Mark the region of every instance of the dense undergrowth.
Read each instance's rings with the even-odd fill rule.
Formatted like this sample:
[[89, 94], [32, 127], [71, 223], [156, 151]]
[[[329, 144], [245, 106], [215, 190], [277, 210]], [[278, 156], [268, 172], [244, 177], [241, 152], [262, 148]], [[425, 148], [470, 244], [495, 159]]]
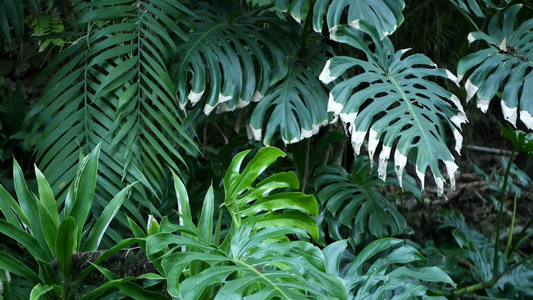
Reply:
[[[401, 0], [151, 1], [70, 1], [0, 0], [0, 226], [0, 289], [2, 299], [408, 299], [528, 299], [533, 297], [533, 208], [529, 158], [533, 153], [532, 121], [533, 109], [533, 5], [528, 1], [405, 1]], [[468, 101], [475, 98], [478, 110]]]

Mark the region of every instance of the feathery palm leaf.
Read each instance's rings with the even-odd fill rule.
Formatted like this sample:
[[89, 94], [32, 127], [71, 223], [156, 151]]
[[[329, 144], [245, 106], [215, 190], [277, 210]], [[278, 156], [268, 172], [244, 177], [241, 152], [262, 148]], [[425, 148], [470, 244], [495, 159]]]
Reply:
[[[171, 80], [167, 68], [171, 61], [171, 54], [177, 49], [173, 39], [187, 39], [184, 31], [178, 26], [189, 12], [179, 1], [106, 1], [83, 2], [74, 7], [74, 13], [81, 15], [75, 26], [86, 29], [75, 42], [62, 52], [47, 68], [48, 72], [55, 71], [44, 91], [41, 99], [27, 116], [36, 119], [27, 141], [36, 146], [37, 157], [54, 190], [60, 190], [75, 175], [79, 148], [86, 153], [102, 140], [101, 171], [98, 184], [107, 192], [113, 194], [120, 190], [116, 185], [122, 181], [131, 182], [138, 180], [161, 191], [167, 164], [177, 171], [179, 162], [183, 160], [178, 150], [180, 148], [189, 153], [196, 153], [196, 148], [188, 133], [182, 128], [179, 108], [174, 99], [176, 89]], [[139, 197], [149, 207], [148, 197]], [[133, 209], [130, 202], [126, 207]]]
[[466, 82], [465, 86], [467, 93], [467, 101], [476, 95], [478, 108], [483, 112], [487, 111], [491, 99], [495, 97], [496, 93], [502, 89], [501, 102], [502, 112], [506, 120], [515, 126], [519, 110], [520, 112], [520, 119], [528, 128], [533, 129], [533, 45], [531, 41], [533, 37], [533, 20], [529, 20], [523, 23], [515, 30], [514, 28], [516, 16], [522, 5], [514, 5], [499, 13], [491, 19], [488, 28], [488, 34], [478, 31], [470, 33], [468, 37], [469, 43], [479, 39], [485, 41], [489, 47], [464, 57], [458, 64], [458, 74], [461, 79], [469, 70], [473, 69]]
[[[358, 155], [367, 133], [369, 157], [372, 159], [381, 140], [383, 145], [379, 158], [378, 174], [381, 178], [385, 178], [386, 163], [394, 146], [396, 147], [394, 157], [396, 174], [402, 187], [402, 173], [412, 150], [416, 155], [416, 171], [423, 189], [425, 173], [428, 166], [433, 174], [438, 187], [438, 193], [443, 194], [444, 179], [439, 169], [439, 161], [444, 162], [453, 188], [455, 172], [458, 168], [450, 151], [446, 145], [445, 130], [452, 131], [456, 140], [455, 150], [460, 153], [462, 137], [459, 131], [461, 123], [466, 121], [459, 99], [434, 82], [427, 80], [427, 76], [456, 79], [448, 70], [434, 68], [434, 63], [424, 55], [416, 54], [401, 58], [407, 50], [394, 52], [393, 46], [388, 38], [380, 40], [378, 32], [367, 21], [361, 20], [352, 24], [357, 31], [345, 26], [337, 26], [334, 35], [337, 41], [351, 45], [366, 53], [367, 61], [355, 58], [338, 56], [329, 60], [320, 77], [324, 83], [329, 83], [351, 68], [361, 67], [364, 71], [335, 85], [330, 94], [328, 108], [348, 126], [354, 150]], [[369, 49], [362, 37], [361, 30], [370, 35], [376, 48], [374, 52]]]

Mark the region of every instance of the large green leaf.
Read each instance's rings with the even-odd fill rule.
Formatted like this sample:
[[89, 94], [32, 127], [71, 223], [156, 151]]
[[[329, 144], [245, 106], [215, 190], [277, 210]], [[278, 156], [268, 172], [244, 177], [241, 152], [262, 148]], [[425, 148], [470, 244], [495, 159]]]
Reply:
[[[312, 299], [347, 299], [347, 291], [343, 283], [338, 277], [325, 273], [325, 266], [323, 254], [319, 249], [306, 242], [266, 243], [269, 238], [290, 234], [303, 234], [301, 230], [288, 227], [270, 227], [264, 228], [255, 233], [253, 229], [256, 218], [251, 218], [244, 222], [231, 241], [231, 251], [226, 254], [221, 251], [205, 251], [212, 247], [203, 247], [204, 251], [200, 253], [194, 252], [176, 252], [166, 256], [162, 262], [167, 278], [168, 290], [171, 295], [185, 299], [198, 299], [208, 289], [214, 285], [223, 284], [216, 293], [215, 299], [230, 299], [246, 297], [250, 299], [297, 299], [301, 298]], [[181, 275], [186, 267], [196, 261], [201, 261], [211, 266], [200, 273], [182, 280]], [[149, 238], [147, 242], [149, 246], [156, 241], [157, 235]]]
[[[260, 100], [272, 84], [284, 77], [287, 71], [287, 60], [284, 47], [294, 44], [288, 38], [283, 36], [284, 32], [278, 25], [279, 19], [273, 15], [263, 12], [262, 17], [256, 14], [262, 11], [253, 11], [242, 15], [230, 20], [225, 15], [219, 14], [207, 7], [195, 11], [194, 28], [188, 36], [188, 40], [180, 45], [176, 50], [177, 61], [172, 68], [172, 76], [177, 86], [178, 98], [182, 106], [189, 102], [195, 105], [207, 91], [207, 101], [204, 108], [204, 113], [208, 115], [218, 105], [218, 111], [229, 111], [246, 106], [252, 101]], [[266, 26], [278, 29], [279, 35], [274, 35]]]
[[290, 60], [290, 67], [287, 76], [271, 88], [253, 109], [250, 119], [249, 128], [251, 135], [255, 140], [261, 140], [264, 132], [263, 144], [269, 145], [278, 127], [284, 144], [294, 143], [318, 133], [320, 127], [328, 124], [327, 101], [326, 91], [318, 79], [320, 72], [328, 58], [327, 53], [332, 54], [331, 48], [314, 33], [310, 33], [305, 48], [300, 50], [298, 54]]
[[[288, 188], [299, 188], [299, 182], [297, 176], [292, 172], [275, 174], [257, 183], [258, 177], [278, 158], [286, 155], [280, 150], [272, 147], [264, 147], [255, 155], [241, 172], [241, 166], [249, 151], [241, 152], [234, 157], [227, 171], [223, 181], [225, 192], [225, 205], [231, 213], [233, 222], [230, 234], [233, 234], [240, 225], [242, 220], [254, 215], [260, 215], [263, 219], [257, 220], [260, 226], [292, 225], [309, 231], [313, 238], [318, 239], [318, 231], [316, 227], [316, 221], [308, 215], [316, 216], [318, 212], [316, 200], [312, 195], [307, 195], [297, 192], [274, 193], [277, 189]], [[290, 214], [281, 212], [285, 209], [291, 209]], [[275, 211], [280, 214], [272, 215]]]
[[[475, 0], [448, 0], [458, 7], [468, 13], [474, 13], [478, 18], [482, 18], [486, 17], [482, 9], [483, 6], [488, 7], [495, 9], [500, 9], [504, 8], [507, 4], [511, 2], [511, 0], [498, 1], [488, 0], [481, 0], [483, 1]], [[482, 3], [481, 7], [479, 2]], [[500, 5], [503, 3], [505, 5]]]
[[468, 100], [475, 96], [477, 97], [477, 106], [483, 112], [487, 112], [490, 101], [496, 96], [498, 91], [503, 91], [501, 98], [501, 106], [503, 115], [506, 120], [515, 126], [519, 111], [520, 119], [529, 129], [533, 129], [533, 74], [532, 70], [533, 64], [533, 45], [531, 41], [533, 37], [533, 20], [528, 20], [515, 29], [516, 16], [522, 5], [513, 5], [492, 17], [488, 26], [488, 34], [478, 31], [470, 33], [468, 37], [469, 42], [480, 40], [486, 41], [488, 47], [465, 57], [458, 63], [458, 74], [460, 79], [471, 70], [465, 85]]
[[[443, 194], [444, 178], [439, 169], [439, 163], [444, 163], [453, 188], [455, 184], [455, 173], [458, 168], [450, 151], [446, 145], [446, 131], [452, 131], [456, 141], [455, 149], [459, 154], [463, 138], [459, 132], [461, 124], [467, 121], [458, 98], [434, 82], [430, 81], [428, 77], [438, 77], [456, 80], [456, 77], [447, 70], [435, 68], [435, 64], [426, 56], [419, 54], [403, 57], [407, 50], [394, 51], [391, 41], [387, 38], [380, 40], [379, 35], [369, 22], [362, 20], [348, 26], [337, 26], [334, 36], [337, 41], [348, 44], [361, 50], [366, 54], [367, 60], [342, 56], [333, 57], [327, 63], [320, 77], [325, 84], [331, 82], [343, 74], [357, 68], [363, 70], [336, 84], [330, 94], [328, 108], [346, 124], [355, 153], [358, 154], [367, 134], [369, 155], [372, 159], [379, 143], [383, 143], [379, 159], [378, 172], [380, 177], [385, 178], [386, 165], [393, 147], [395, 148], [394, 159], [396, 172], [401, 187], [403, 171], [409, 155], [416, 155], [416, 172], [424, 189], [425, 170], [429, 167], [435, 178], [439, 194]], [[363, 39], [362, 31], [370, 36], [376, 49], [372, 52]]]
[[275, 0], [276, 6], [283, 11], [289, 10], [293, 18], [300, 23], [307, 18], [307, 13], [312, 12], [313, 29], [317, 32], [321, 32], [323, 27], [323, 20], [326, 15], [328, 31], [333, 29], [340, 24], [348, 24], [356, 21], [362, 19], [369, 21], [377, 28], [381, 37], [387, 36], [393, 33], [403, 21], [402, 11], [405, 6], [404, 0], [319, 0], [315, 1], [301, 0]]
[[[388, 236], [394, 236], [402, 232], [406, 226], [406, 222], [404, 218], [398, 211], [394, 203], [384, 197], [381, 188], [391, 184], [397, 184], [397, 179], [390, 176], [395, 173], [393, 165], [389, 162], [385, 175], [390, 175], [382, 181], [372, 171], [371, 164], [366, 156], [360, 156], [355, 160], [349, 173], [339, 165], [332, 165], [319, 168], [315, 173], [315, 185], [318, 191], [318, 197], [324, 207], [325, 219], [328, 225], [329, 236], [336, 240], [350, 237], [342, 234], [342, 228], [346, 228], [351, 232], [356, 232], [360, 233], [367, 232], [376, 237], [380, 238]], [[417, 189], [415, 179], [404, 173], [404, 186], [407, 190], [416, 194], [420, 198], [420, 193]]]
[[[79, 17], [73, 28], [81, 38], [67, 47], [47, 66], [45, 73], [51, 76], [41, 98], [28, 115], [28, 123], [34, 124], [26, 141], [35, 146], [37, 159], [54, 191], [62, 190], [76, 174], [77, 154], [80, 149], [86, 154], [100, 142], [102, 148], [101, 161], [101, 173], [98, 179], [98, 185], [104, 193], [96, 197], [96, 206], [105, 207], [107, 201], [129, 183], [140, 181], [146, 187], [162, 192], [165, 188], [167, 165], [177, 172], [184, 163], [181, 151], [193, 155], [198, 152], [194, 142], [184, 127], [179, 106], [175, 98], [176, 88], [170, 79], [169, 70], [178, 42], [188, 39], [182, 26], [191, 12], [179, 1], [136, 1], [108, 0], [102, 1], [83, 1], [74, 6], [72, 14]], [[135, 187], [142, 205], [157, 213], [140, 184]], [[143, 219], [128, 199], [124, 205], [136, 219]]]

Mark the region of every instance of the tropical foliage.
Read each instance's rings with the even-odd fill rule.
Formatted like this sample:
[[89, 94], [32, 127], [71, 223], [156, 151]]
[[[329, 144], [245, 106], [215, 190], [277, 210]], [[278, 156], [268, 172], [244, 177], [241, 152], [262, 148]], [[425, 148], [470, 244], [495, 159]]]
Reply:
[[[451, 249], [434, 247], [430, 241], [423, 247], [409, 240], [413, 231], [403, 211], [405, 199], [426, 204], [428, 186], [440, 197], [455, 188], [469, 109], [462, 106], [475, 97], [481, 112], [488, 113], [491, 100], [500, 101], [502, 118], [514, 127], [533, 129], [532, 5], [530, 1], [455, 0], [441, 1], [431, 26], [420, 26], [429, 1], [379, 0], [205, 0], [110, 0], [82, 1], [0, 0], [0, 182], [0, 232], [10, 238], [0, 255], [0, 280], [4, 299], [128, 297], [158, 299], [173, 297], [179, 299], [369, 299], [440, 298], [480, 292], [492, 297], [531, 297], [531, 263], [527, 239], [531, 237], [531, 221], [521, 225], [521, 234], [512, 244], [517, 202], [509, 221], [504, 217], [506, 195], [522, 196], [520, 183], [513, 182], [514, 177], [530, 182], [512, 163], [515, 149], [531, 154], [530, 133], [502, 126], [500, 130], [514, 147], [510, 159], [503, 159], [505, 174], [483, 174], [496, 196], [491, 197], [497, 219], [496, 236], [489, 239], [471, 229], [457, 213], [442, 213], [443, 223], [454, 231]], [[121, 273], [133, 265], [108, 266], [123, 249], [135, 256], [136, 271]], [[473, 267], [456, 271], [437, 261], [454, 255]], [[507, 246], [500, 248], [500, 231], [510, 221]], [[84, 271], [75, 275], [73, 263], [82, 252]], [[473, 29], [470, 34], [454, 25], [456, 21]], [[35, 161], [35, 178], [24, 174]], [[14, 249], [22, 249], [23, 255], [11, 255]]]

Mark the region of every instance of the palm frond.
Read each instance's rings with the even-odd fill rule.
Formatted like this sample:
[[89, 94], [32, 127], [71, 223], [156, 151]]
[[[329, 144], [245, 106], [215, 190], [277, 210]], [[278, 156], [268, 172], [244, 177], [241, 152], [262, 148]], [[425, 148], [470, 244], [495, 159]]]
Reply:
[[[167, 171], [165, 164], [178, 171], [183, 160], [179, 150], [193, 155], [197, 149], [189, 133], [182, 128], [182, 119], [179, 108], [174, 99], [176, 88], [170, 79], [168, 66], [177, 47], [174, 40], [187, 39], [186, 34], [179, 26], [191, 12], [178, 1], [149, 1], [145, 2], [112, 0], [83, 2], [74, 7], [74, 13], [81, 15], [75, 26], [81, 30], [81, 37], [56, 57], [46, 69], [50, 72], [54, 72], [40, 100], [27, 116], [36, 120], [26, 142], [35, 146], [39, 166], [44, 169], [53, 189], [59, 191], [75, 175], [79, 149], [86, 153], [98, 143], [102, 142], [101, 164], [103, 173], [99, 178], [99, 185], [105, 192], [113, 194], [119, 190], [117, 183], [139, 181], [162, 192]], [[144, 205], [150, 207], [147, 197], [139, 197], [145, 201]], [[131, 210], [136, 207], [125, 203]]]

